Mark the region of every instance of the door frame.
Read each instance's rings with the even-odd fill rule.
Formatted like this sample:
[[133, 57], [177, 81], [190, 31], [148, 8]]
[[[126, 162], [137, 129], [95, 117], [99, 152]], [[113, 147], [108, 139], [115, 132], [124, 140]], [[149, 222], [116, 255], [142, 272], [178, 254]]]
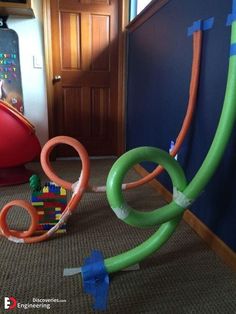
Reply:
[[[125, 0], [120, 1], [118, 0], [120, 4], [118, 15], [118, 84], [117, 88], [118, 92], [117, 120], [117, 130], [116, 134], [117, 138], [117, 144], [116, 153], [118, 157], [125, 152], [125, 148], [126, 144], [125, 138], [126, 134], [125, 129], [125, 116], [126, 82], [126, 27], [129, 21], [129, 1]], [[52, 39], [51, 29], [52, 31], [51, 23], [50, 0], [43, 0], [43, 21], [44, 43], [44, 52], [46, 72], [47, 105], [48, 113], [48, 126], [49, 138], [55, 137], [55, 133], [53, 120], [55, 116], [54, 114], [53, 97], [53, 86], [52, 81], [54, 74], [53, 72]]]

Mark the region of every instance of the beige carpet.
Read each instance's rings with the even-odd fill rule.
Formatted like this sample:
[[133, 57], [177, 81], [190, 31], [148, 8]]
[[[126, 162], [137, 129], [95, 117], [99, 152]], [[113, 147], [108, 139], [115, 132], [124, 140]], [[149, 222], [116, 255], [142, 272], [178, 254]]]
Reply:
[[[129, 249], [142, 242], [152, 234], [154, 230], [145, 230], [131, 227], [118, 220], [109, 207], [105, 194], [96, 194], [86, 193], [68, 224], [68, 231], [66, 235], [58, 236], [46, 242], [31, 245], [17, 244], [11, 242], [0, 236], [0, 313], [5, 313], [3, 306], [3, 298], [12, 296], [19, 302], [24, 304], [31, 303], [33, 298], [46, 299], [64, 299], [66, 303], [50, 303], [50, 310], [44, 309], [17, 309], [15, 313], [47, 313], [76, 314], [93, 313], [91, 297], [83, 293], [81, 276], [63, 277], [63, 268], [80, 267], [85, 257], [89, 256], [93, 249], [101, 250], [105, 257], [113, 256]], [[111, 276], [108, 308], [107, 313], [171, 313], [230, 314], [236, 313], [236, 275], [228, 268], [218, 258], [186, 224], [182, 222], [175, 233], [166, 245], [153, 255], [140, 263], [140, 270], [127, 272], [120, 272]], [[126, 198], [133, 207], [141, 209], [153, 209], [164, 203], [158, 194], [148, 186], [146, 186], [126, 193]], [[0, 202], [0, 208], [9, 201], [13, 199], [30, 199], [30, 190], [28, 184], [0, 188], [1, 197]], [[95, 184], [105, 184], [105, 180], [113, 160], [94, 160], [92, 164], [91, 181]], [[80, 163], [75, 161], [65, 162], [55, 162], [55, 167], [64, 178], [76, 181], [79, 175]], [[21, 210], [15, 210], [9, 215], [10, 227], [20, 227], [25, 226], [29, 223], [27, 215]], [[40, 167], [36, 162], [28, 167], [37, 173], [41, 172]], [[132, 180], [138, 176], [132, 171], [126, 180]]]

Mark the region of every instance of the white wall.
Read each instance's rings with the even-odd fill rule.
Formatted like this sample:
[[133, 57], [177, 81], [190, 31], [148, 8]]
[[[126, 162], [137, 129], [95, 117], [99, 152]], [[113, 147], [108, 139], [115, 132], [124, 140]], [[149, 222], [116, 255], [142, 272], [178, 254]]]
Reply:
[[[36, 18], [24, 18], [10, 16], [7, 22], [9, 28], [14, 30], [17, 32], [19, 39], [20, 59], [22, 82], [25, 116], [36, 126], [36, 133], [42, 145], [48, 140], [48, 117], [47, 108], [45, 67], [43, 57], [43, 37], [42, 14], [42, 0], [38, 0], [34, 2], [34, 11]], [[35, 56], [42, 61], [42, 68], [34, 68], [33, 57]]]

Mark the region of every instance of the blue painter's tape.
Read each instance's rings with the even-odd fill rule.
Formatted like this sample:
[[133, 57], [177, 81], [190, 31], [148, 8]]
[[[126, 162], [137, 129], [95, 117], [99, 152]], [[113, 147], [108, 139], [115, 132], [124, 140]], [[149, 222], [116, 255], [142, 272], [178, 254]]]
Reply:
[[236, 0], [233, 0], [232, 5], [232, 13], [228, 15], [226, 25], [229, 26], [236, 20]]
[[104, 264], [104, 260], [102, 252], [93, 250], [91, 256], [85, 259], [84, 264], [81, 268], [84, 289], [86, 293], [90, 294], [95, 298], [94, 309], [97, 310], [106, 310], [109, 287], [109, 277]]
[[228, 26], [232, 25], [233, 22], [236, 21], [236, 13], [233, 13], [228, 15], [226, 25]]
[[204, 31], [208, 30], [212, 28], [214, 24], [214, 17], [212, 17], [208, 19], [203, 21], [203, 23], [202, 30]]
[[187, 34], [189, 36], [190, 36], [195, 32], [199, 31], [200, 30], [204, 31], [208, 30], [212, 28], [214, 24], [214, 17], [212, 17], [206, 20], [202, 20], [194, 21], [192, 26], [188, 27]]
[[197, 31], [201, 29], [202, 27], [202, 22], [203, 21], [199, 20], [194, 22], [192, 27], [193, 29], [193, 31]]
[[236, 0], [233, 0], [232, 7], [232, 13], [236, 13]]
[[201, 30], [202, 25], [202, 21], [200, 20], [196, 21], [194, 21], [192, 26], [188, 27], [187, 34], [189, 36], [190, 36], [195, 32]]
[[236, 54], [236, 43], [232, 44], [231, 43], [230, 50], [230, 56], [235, 56]]

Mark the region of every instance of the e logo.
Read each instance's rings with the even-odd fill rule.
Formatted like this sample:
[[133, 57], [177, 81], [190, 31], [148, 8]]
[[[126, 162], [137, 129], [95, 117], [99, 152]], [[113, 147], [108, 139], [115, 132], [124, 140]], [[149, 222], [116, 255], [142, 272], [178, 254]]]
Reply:
[[15, 298], [11, 297], [10, 298], [8, 297], [4, 297], [4, 309], [8, 309], [10, 310], [15, 308], [17, 304], [17, 302]]

